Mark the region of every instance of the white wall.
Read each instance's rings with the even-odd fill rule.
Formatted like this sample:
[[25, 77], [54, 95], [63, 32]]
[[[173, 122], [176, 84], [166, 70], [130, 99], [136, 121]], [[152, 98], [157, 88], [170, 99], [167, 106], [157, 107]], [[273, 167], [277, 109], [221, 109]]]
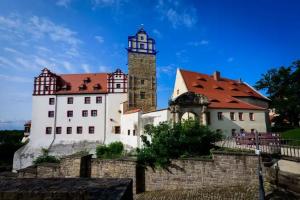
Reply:
[[121, 119], [122, 111], [120, 108], [120, 105], [125, 101], [127, 100], [127, 94], [125, 93], [109, 93], [107, 96], [106, 115], [106, 128], [105, 126], [106, 132], [106, 136], [105, 143], [108, 144], [115, 141], [120, 141], [121, 134], [115, 134], [114, 131], [114, 127], [117, 126], [121, 126], [122, 129], [121, 123]]
[[30, 136], [30, 145], [37, 148], [42, 147], [48, 147], [53, 139], [53, 128], [52, 129], [52, 134], [46, 134], [45, 131], [46, 127], [53, 127], [54, 122], [54, 118], [49, 118], [48, 115], [48, 111], [54, 111], [55, 109], [55, 105], [49, 105], [49, 98], [55, 98], [55, 95], [44, 95], [42, 96], [33, 96], [32, 99], [32, 122]]
[[[236, 129], [236, 132], [239, 133], [240, 129], [244, 129], [246, 132], [250, 132], [252, 128], [253, 129], [257, 130], [259, 132], [266, 132], [267, 130], [266, 126], [265, 111], [263, 110], [252, 110], [232, 109], [208, 109], [208, 112], [210, 112], [210, 119], [211, 123], [210, 123], [209, 127], [214, 130], [221, 129], [223, 134], [227, 136], [231, 136], [231, 133], [232, 129]], [[218, 120], [218, 112], [223, 112], [223, 120]], [[230, 112], [234, 112], [235, 114], [235, 119], [233, 122], [230, 118]], [[249, 114], [250, 112], [254, 113], [254, 121], [249, 120]], [[240, 121], [238, 115], [239, 112], [243, 112], [243, 121]]]
[[[96, 141], [103, 142], [104, 134], [105, 113], [106, 95], [104, 94], [85, 94], [81, 95], [57, 95], [57, 118], [56, 127], [62, 127], [62, 133], [56, 135], [55, 143], [70, 143], [82, 141], [84, 140], [89, 141]], [[94, 134], [89, 134], [88, 130], [89, 126], [94, 126]], [[73, 111], [73, 117], [67, 117], [67, 111], [69, 110]], [[88, 111], [88, 117], [83, 117], [82, 114], [83, 109]], [[82, 127], [82, 134], [77, 134], [77, 129], [78, 125]], [[73, 104], [67, 104], [68, 97], [73, 97]], [[90, 97], [90, 104], [85, 104], [84, 101], [85, 97]], [[67, 134], [66, 131], [67, 127], [72, 127], [72, 134]], [[96, 97], [102, 97], [102, 103], [96, 103]], [[97, 110], [97, 116], [91, 116], [91, 110]]]
[[177, 69], [175, 83], [173, 92], [172, 96], [172, 100], [173, 99], [182, 94], [186, 92], [188, 92], [186, 85], [182, 76], [182, 74], [181, 74], [179, 69]]
[[[128, 148], [134, 148], [139, 147], [139, 142], [140, 132], [141, 126], [140, 128], [141, 116], [141, 112], [135, 112], [133, 113], [121, 115], [121, 125], [122, 123], [121, 130], [121, 140], [125, 145]], [[135, 137], [133, 134], [133, 130], [135, 130]], [[128, 135], [128, 130], [130, 130], [130, 135]]]

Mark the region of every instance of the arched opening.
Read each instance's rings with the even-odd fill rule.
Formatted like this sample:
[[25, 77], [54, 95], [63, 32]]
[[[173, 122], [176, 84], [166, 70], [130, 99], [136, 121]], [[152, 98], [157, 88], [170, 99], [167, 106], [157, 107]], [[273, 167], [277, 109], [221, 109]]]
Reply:
[[198, 118], [198, 117], [195, 113], [191, 112], [186, 112], [182, 115], [181, 120], [181, 121], [190, 120], [197, 120]]

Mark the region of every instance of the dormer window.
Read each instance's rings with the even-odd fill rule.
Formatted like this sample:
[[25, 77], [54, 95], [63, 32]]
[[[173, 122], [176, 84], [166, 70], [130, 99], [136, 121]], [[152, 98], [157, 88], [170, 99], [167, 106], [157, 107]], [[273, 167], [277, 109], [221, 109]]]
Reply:
[[220, 101], [216, 99], [213, 99], [209, 102], [212, 102], [219, 103]]
[[81, 84], [79, 87], [80, 92], [81, 91], [86, 89], [87, 88], [85, 84]]
[[198, 88], [203, 88], [203, 86], [201, 84], [195, 83], [191, 86]]
[[101, 85], [99, 84], [95, 84], [93, 87], [94, 90], [100, 90], [101, 89]]
[[139, 38], [142, 40], [144, 40], [144, 37], [142, 36]]
[[218, 86], [214, 86], [214, 89], [220, 90], [224, 90], [222, 87]]
[[197, 77], [197, 79], [203, 81], [207, 81], [205, 78], [201, 77]]
[[86, 84], [90, 82], [92, 80], [88, 77], [84, 79], [84, 83]]

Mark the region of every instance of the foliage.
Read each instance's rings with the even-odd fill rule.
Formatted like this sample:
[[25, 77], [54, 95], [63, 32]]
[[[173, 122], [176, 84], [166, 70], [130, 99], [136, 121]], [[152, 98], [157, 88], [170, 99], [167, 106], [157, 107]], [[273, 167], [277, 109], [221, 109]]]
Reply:
[[0, 131], [0, 165], [1, 163], [6, 164], [12, 164], [13, 158], [13, 156], [16, 150], [20, 148], [23, 144], [21, 142], [23, 135], [23, 131], [17, 130], [2, 130], [4, 131]]
[[256, 82], [254, 87], [259, 90], [265, 90], [267, 94], [272, 101], [270, 104], [270, 108], [274, 108], [279, 115], [276, 120], [276, 125], [281, 126], [286, 124], [286, 120], [293, 126], [299, 126], [299, 122], [300, 118], [299, 114], [300, 112], [300, 60], [293, 63], [288, 67], [282, 66], [279, 68], [274, 68], [266, 72], [266, 74], [263, 74], [260, 80]]
[[[158, 126], [148, 125], [145, 128], [145, 135], [141, 136], [144, 146], [142, 149], [138, 150], [138, 161], [140, 165], [145, 166], [151, 166], [153, 169], [157, 166], [165, 168], [171, 164], [171, 159], [176, 159], [182, 157], [186, 157], [208, 155], [210, 154], [210, 150], [213, 146], [213, 143], [221, 139], [222, 135], [219, 133], [211, 131], [206, 127], [201, 125], [196, 121], [192, 121], [188, 120], [181, 123], [177, 123], [173, 125], [166, 123], [162, 123]], [[148, 139], [151, 138], [151, 141]]]
[[49, 155], [49, 150], [47, 149], [42, 148], [42, 155], [38, 156], [33, 162], [34, 164], [49, 163], [59, 163], [59, 159], [58, 159], [54, 156]]
[[289, 131], [283, 132], [281, 136], [286, 139], [293, 139], [300, 140], [300, 128], [296, 128], [298, 129], [287, 130]]
[[122, 142], [114, 142], [107, 145], [101, 145], [97, 146], [96, 151], [97, 158], [102, 158], [106, 159], [119, 158], [124, 152], [124, 146]]

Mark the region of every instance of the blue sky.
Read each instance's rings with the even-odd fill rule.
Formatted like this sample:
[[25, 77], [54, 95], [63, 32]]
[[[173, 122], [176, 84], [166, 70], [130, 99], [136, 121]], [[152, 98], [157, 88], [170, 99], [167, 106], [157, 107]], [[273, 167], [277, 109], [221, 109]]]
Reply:
[[33, 85], [33, 78], [38, 75], [43, 67], [47, 67], [57, 73], [112, 72], [118, 67], [127, 72], [127, 57], [126, 48], [128, 35], [133, 35], [142, 23], [147, 32], [156, 40], [158, 52], [157, 59], [158, 83], [158, 104], [159, 108], [167, 107], [167, 101], [171, 94], [175, 77], [176, 67], [211, 74], [216, 70], [220, 71], [222, 76], [234, 79], [241, 78], [252, 85], [259, 79], [262, 74], [272, 67], [287, 65], [300, 58], [300, 1], [258, 0], [247, 1], [233, 0], [200, 0], [196, 1], [164, 0], [28, 0], [0, 0], [0, 8], [0, 129], [13, 128], [22, 128], [23, 121], [31, 118], [31, 97]]

